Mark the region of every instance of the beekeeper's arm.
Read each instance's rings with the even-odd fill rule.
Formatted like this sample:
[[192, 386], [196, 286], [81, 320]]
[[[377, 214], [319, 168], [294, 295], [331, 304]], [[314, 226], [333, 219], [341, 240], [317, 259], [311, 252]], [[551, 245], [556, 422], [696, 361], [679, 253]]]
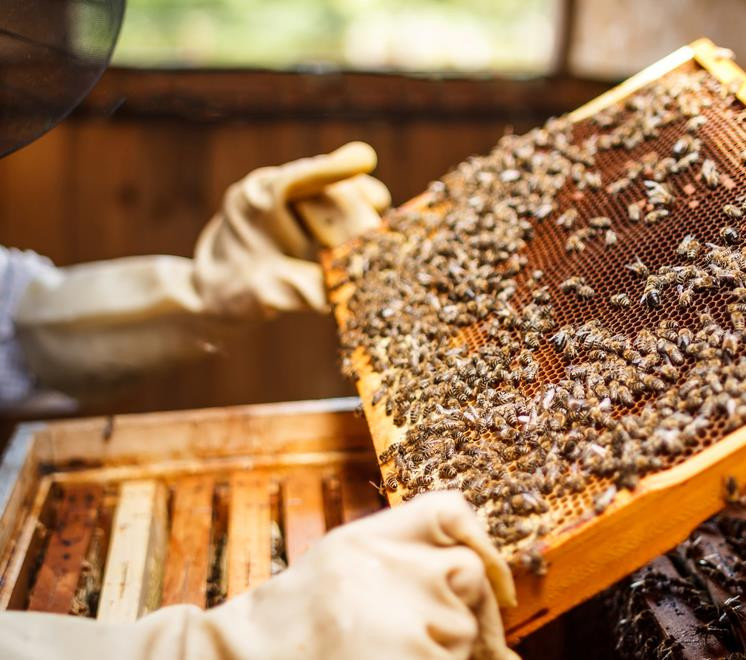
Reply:
[[133, 257], [63, 268], [45, 267], [33, 276], [12, 314], [26, 360], [43, 385], [72, 392], [209, 351], [224, 322], [281, 311], [305, 309], [326, 310], [327, 306], [321, 269], [314, 256], [318, 246], [333, 246], [380, 223], [379, 213], [391, 202], [386, 186], [366, 175], [376, 166], [376, 154], [368, 144], [353, 142], [327, 155], [298, 160], [282, 166], [257, 169], [226, 191], [222, 207], [207, 225], [198, 240], [193, 259], [170, 256]]
[[61, 616], [20, 612], [0, 614], [0, 657], [23, 659], [30, 658], [90, 660], [190, 659], [211, 660], [256, 659], [361, 660], [387, 658], [417, 659], [518, 658], [506, 645], [498, 607], [516, 603], [511, 575], [461, 494], [451, 492], [423, 495], [408, 504], [340, 528], [327, 535], [296, 564], [263, 585], [209, 611], [190, 606], [172, 606], [147, 616], [136, 623], [115, 625]]

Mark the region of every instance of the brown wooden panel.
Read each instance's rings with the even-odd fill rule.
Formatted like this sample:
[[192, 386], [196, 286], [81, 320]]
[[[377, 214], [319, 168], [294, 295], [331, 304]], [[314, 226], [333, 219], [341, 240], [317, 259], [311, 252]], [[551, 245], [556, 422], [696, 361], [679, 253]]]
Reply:
[[78, 584], [84, 559], [87, 552], [98, 516], [98, 510], [102, 501], [103, 489], [95, 484], [94, 485], [70, 486], [65, 488], [45, 554], [30, 595], [28, 610], [65, 614], [69, 612]]
[[288, 563], [291, 564], [304, 554], [310, 545], [321, 537], [326, 532], [321, 473], [315, 470], [299, 469], [289, 473], [283, 484], [283, 516], [285, 536], [285, 544]]
[[380, 481], [380, 475], [370, 470], [361, 470], [346, 469], [342, 476], [342, 497], [344, 517], [344, 522], [350, 522], [380, 510], [384, 505], [375, 483]]
[[241, 593], [250, 587], [257, 586], [271, 576], [271, 531], [270, 482], [266, 475], [259, 473], [241, 473], [233, 476], [230, 483], [230, 500], [227, 559], [228, 581], [227, 594], [229, 598]]
[[161, 606], [184, 603], [205, 607], [207, 586], [214, 479], [202, 476], [180, 480], [174, 485], [173, 493], [170, 537], [166, 559]]
[[32, 504], [15, 536], [8, 541], [8, 562], [3, 568], [3, 578], [0, 584], [0, 609], [26, 609], [31, 578], [37, 558], [42, 549], [50, 527], [53, 522], [53, 516], [55, 487], [52, 478], [48, 476], [39, 482]]

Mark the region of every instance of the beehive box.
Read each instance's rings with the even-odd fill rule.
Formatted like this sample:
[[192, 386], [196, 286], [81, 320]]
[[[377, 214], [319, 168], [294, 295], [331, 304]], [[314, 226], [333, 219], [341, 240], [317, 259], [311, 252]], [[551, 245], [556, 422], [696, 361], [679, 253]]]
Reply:
[[377, 471], [366, 426], [353, 411], [358, 399], [329, 400], [103, 418], [22, 425], [15, 434], [0, 466], [0, 608], [75, 614], [110, 621], [131, 621], [161, 606], [182, 602], [209, 607], [260, 583], [295, 560], [328, 529], [382, 508], [383, 502], [375, 485]]
[[[560, 305], [553, 305], [553, 332], [567, 324], [592, 322], [632, 336], [668, 318], [678, 319], [677, 328], [710, 313], [716, 323], [729, 323], [728, 296], [718, 291], [697, 298], [690, 307], [677, 307], [676, 299], [650, 300], [649, 309], [636, 306], [650, 294], [626, 267], [641, 259], [652, 274], [668, 263], [678, 263], [677, 248], [685, 235], [697, 233], [702, 245], [722, 240], [718, 231], [727, 221], [743, 229], [738, 220], [723, 219], [723, 206], [746, 193], [744, 103], [746, 86], [744, 74], [723, 52], [705, 39], [679, 50], [568, 116], [570, 145], [603, 131], [616, 120], [603, 115], [619, 103], [618, 115], [624, 117], [626, 100], [660, 82], [675, 100], [677, 79], [703, 71], [728, 94], [715, 95], [690, 115], [642, 128], [645, 134], [630, 140], [626, 149], [604, 148], [593, 162], [601, 181], [585, 186], [563, 183], [549, 208], [533, 207], [532, 239], [514, 253], [527, 259], [522, 272], [516, 268], [514, 304], [528, 307], [537, 288], [528, 274], [535, 268], [543, 273], [540, 283]], [[500, 545], [515, 569], [519, 606], [504, 613], [509, 638], [515, 641], [682, 540], [697, 524], [720, 509], [725, 478], [746, 479], [746, 431], [733, 431], [733, 413], [718, 415], [688, 435], [687, 445], [674, 455], [657, 457], [660, 469], [643, 475], [634, 489], [614, 489], [609, 477], [594, 476], [577, 489], [546, 495], [546, 511], [535, 515], [547, 531]], [[391, 459], [403, 445], [417, 447], [407, 434], [415, 424], [402, 412], [397, 425], [395, 407], [383, 405], [381, 373], [373, 369], [369, 350], [349, 345], [349, 371], [354, 371], [385, 482], [391, 483], [388, 498], [393, 505], [419, 491], [444, 484], [420, 472], [414, 488], [402, 487]], [[697, 167], [683, 166], [670, 184], [677, 200], [665, 222], [633, 220], [629, 207], [635, 205], [644, 217], [663, 208], [647, 194], [640, 178], [613, 192], [607, 186], [623, 178], [630, 162], [644, 162], [648, 153], [656, 152], [655, 163], [672, 152], [693, 116], [701, 113], [706, 121], [692, 126], [700, 142]], [[371, 268], [366, 247], [377, 240], [374, 235], [369, 242], [356, 240], [325, 257], [325, 269], [342, 337], [351, 324], [372, 323], [371, 318], [356, 318], [348, 303], [357, 291], [343, 265], [358, 271], [357, 280], [362, 282]], [[541, 393], [539, 386], [562, 378], [568, 365], [544, 333], [537, 341], [529, 364], [535, 364], [538, 374], [520, 386], [529, 398]], [[575, 206], [581, 219], [609, 218], [615, 236], [585, 244], [582, 249], [567, 249], [568, 232], [556, 222], [567, 207]], [[466, 347], [458, 356], [467, 358], [490, 344], [487, 328], [491, 319], [488, 312], [475, 322], [465, 323], [450, 335], [451, 347]], [[437, 187], [406, 205], [401, 213], [425, 214], [434, 233], [452, 209], [439, 196], [444, 187]], [[579, 272], [596, 294], [587, 301], [564, 296], [559, 284]], [[459, 170], [496, 176], [507, 183], [521, 179], [521, 172], [467, 162]], [[638, 413], [654, 398], [642, 390], [624, 411], [614, 409], [609, 415], [615, 418]], [[404, 296], [373, 310], [383, 321], [397, 314], [392, 303], [406, 307]], [[707, 159], [722, 174], [718, 185], [712, 187], [701, 169]], [[404, 235], [399, 245], [403, 252], [388, 255], [395, 275], [397, 259], [405, 259], [405, 250], [417, 251]], [[610, 304], [610, 296], [629, 289], [631, 305], [622, 309]], [[669, 381], [672, 390], [688, 377], [687, 362]], [[387, 354], [389, 339], [379, 335], [373, 348], [379, 356]], [[495, 429], [475, 436], [495, 445]], [[408, 354], [399, 356], [404, 373], [416, 347]], [[459, 169], [453, 187], [469, 185], [468, 173], [458, 179]], [[504, 472], [513, 473], [516, 461], [512, 458], [504, 464]], [[528, 418], [510, 422], [515, 428], [532, 423]], [[544, 576], [528, 569], [542, 568], [543, 561], [548, 569]], [[443, 419], [452, 413], [441, 408], [438, 413]], [[403, 317], [413, 327], [419, 319]], [[475, 414], [464, 407], [472, 422]]]

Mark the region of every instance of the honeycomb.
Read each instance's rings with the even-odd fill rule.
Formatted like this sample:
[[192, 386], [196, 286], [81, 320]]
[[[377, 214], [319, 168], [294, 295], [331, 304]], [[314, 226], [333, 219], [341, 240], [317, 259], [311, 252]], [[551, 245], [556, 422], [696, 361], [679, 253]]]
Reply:
[[[746, 191], [746, 169], [740, 156], [746, 148], [746, 110], [731, 98], [718, 100], [700, 113], [708, 119], [697, 134], [702, 141], [702, 159], [713, 159], [726, 182], [713, 190], [701, 184], [698, 167], [686, 170], [669, 179], [668, 183], [679, 204], [686, 207], [686, 213], [674, 213], [662, 223], [649, 225], [629, 220], [627, 206], [645, 197], [638, 184], [611, 196], [604, 190], [580, 192], [571, 181], [557, 196], [559, 209], [573, 206], [585, 217], [607, 216], [612, 220], [619, 241], [611, 250], [599, 241], [589, 242], [582, 253], [568, 253], [565, 249], [566, 231], [553, 222], [543, 223], [526, 249], [528, 264], [516, 278], [518, 286], [515, 296], [517, 306], [529, 303], [531, 294], [527, 284], [532, 269], [543, 270], [542, 284], [548, 286], [553, 300], [553, 317], [558, 327], [568, 324], [580, 324], [591, 318], [600, 320], [602, 325], [630, 336], [665, 319], [674, 319], [684, 326], [696, 326], [700, 313], [709, 312], [720, 325], [730, 326], [727, 304], [732, 301], [726, 290], [720, 289], [695, 297], [690, 307], [681, 310], [674, 296], [667, 296], [658, 308], [643, 310], [636, 302], [642, 292], [640, 280], [625, 266], [639, 258], [652, 272], [675, 261], [677, 246], [685, 235], [694, 235], [703, 243], [720, 243], [718, 233], [722, 226], [732, 224], [723, 213], [722, 207]], [[668, 154], [681, 134], [681, 122], [676, 122], [661, 129], [658, 139], [644, 141], [632, 150], [614, 149], [597, 152], [596, 163], [605, 181], [614, 181], [624, 175], [626, 163], [638, 161], [649, 152]], [[610, 487], [611, 480], [594, 478], [581, 492], [548, 497], [555, 526], [573, 525], [593, 511], [593, 499]], [[540, 365], [539, 377], [527, 393], [532, 396], [543, 383], [555, 382], [564, 376], [567, 364], [548, 342], [543, 342], [534, 354]], [[718, 417], [701, 433], [698, 442], [675, 457], [665, 456], [663, 469], [680, 463], [725, 436], [727, 420]], [[559, 284], [574, 274], [581, 274], [595, 291], [594, 297], [583, 302], [560, 291]], [[484, 322], [462, 329], [461, 336], [471, 350], [489, 342]], [[576, 141], [580, 141], [599, 129], [589, 119], [576, 124], [573, 133]], [[633, 305], [625, 310], [609, 305], [609, 296], [628, 291]], [[649, 393], [638, 398], [632, 407], [623, 409], [625, 414], [640, 412], [655, 396]], [[698, 67], [694, 62], [679, 68], [676, 72], [694, 72]], [[686, 379], [688, 372], [683, 368], [678, 384]], [[612, 414], [622, 414], [619, 407]]]
[[[630, 164], [642, 162], [652, 154], [667, 156], [685, 131], [683, 118], [661, 127], [654, 136], [630, 148], [603, 149], [596, 152], [594, 166], [602, 175], [603, 185], [597, 189], [579, 186], [570, 176], [555, 196], [555, 211], [544, 221], [534, 223], [533, 237], [520, 252], [527, 262], [515, 276], [515, 290], [510, 302], [518, 309], [530, 305], [536, 286], [532, 273], [542, 271], [539, 284], [546, 287], [552, 302], [552, 327], [578, 326], [593, 320], [611, 332], [632, 338], [645, 329], [656, 328], [661, 321], [674, 320], [682, 327], [699, 328], [701, 314], [709, 314], [723, 329], [733, 326], [728, 306], [734, 300], [728, 288], [719, 287], [696, 293], [690, 306], [683, 309], [670, 290], [661, 296], [661, 305], [650, 308], [639, 303], [645, 283], [626, 266], [640, 259], [653, 274], [661, 267], [685, 263], [676, 250], [685, 236], [694, 235], [702, 245], [723, 243], [719, 230], [727, 224], [745, 230], [743, 220], [726, 217], [723, 206], [746, 201], [746, 169], [742, 160], [746, 144], [746, 111], [733, 95], [715, 94], [699, 112], [706, 120], [696, 131], [701, 144], [698, 164], [665, 179], [675, 199], [670, 216], [654, 224], [630, 221], [628, 205], [638, 203], [642, 209], [647, 199], [641, 177], [615, 195], [606, 190], [607, 185], [624, 177]], [[600, 512], [599, 497], [608, 492], [610, 501], [616, 491], [612, 477], [591, 476], [580, 490], [555, 489], [546, 495], [547, 511], [526, 516], [541, 522], [541, 529], [514, 541], [499, 543], [504, 554], [514, 562], [531, 562], [536, 539], [574, 527]], [[360, 365], [361, 390], [374, 437], [379, 452], [406, 437], [408, 424], [397, 426], [370, 402], [380, 378], [371, 374], [371, 364], [358, 352], [355, 358]], [[581, 218], [608, 217], [616, 235], [616, 244], [607, 247], [602, 240], [589, 240], [582, 252], [567, 252], [568, 230], [555, 222], [561, 211], [574, 206]], [[552, 332], [547, 332], [532, 354], [539, 371], [534, 381], [520, 384], [524, 396], [533, 398], [548, 385], [567, 377], [568, 362], [549, 340]], [[659, 471], [678, 465], [731, 432], [727, 415], [713, 416], [681, 453], [660, 456]], [[493, 342], [487, 332], [492, 316], [452, 331], [453, 346], [466, 346], [470, 355]], [[612, 406], [610, 414], [615, 417], [639, 414], [660, 395], [650, 391], [638, 393], [632, 406]], [[580, 274], [596, 294], [584, 300], [562, 290], [560, 283]], [[575, 123], [571, 130], [574, 143], [580, 143], [603, 130], [593, 117]], [[709, 187], [702, 178], [701, 163], [709, 158], [720, 172], [720, 185]], [[336, 312], [343, 332], [348, 311], [344, 305], [351, 292], [344, 286], [333, 297], [342, 309]], [[669, 389], [682, 385], [690, 375], [694, 360], [687, 355], [676, 379], [668, 384]], [[667, 74], [667, 78], [699, 72], [699, 66], [691, 61]], [[631, 299], [631, 306], [621, 309], [610, 304], [610, 297], [625, 291]], [[708, 260], [704, 249], [693, 263], [706, 268]], [[393, 473], [388, 461], [381, 460], [384, 480]], [[388, 496], [393, 500], [402, 499], [402, 489], [394, 486]], [[499, 441], [490, 430], [479, 438], [486, 443]], [[506, 461], [501, 467], [508, 473], [516, 471], [515, 461]], [[486, 521], [490, 511], [489, 503], [477, 512]], [[581, 362], [588, 350], [582, 348], [573, 363]], [[437, 476], [428, 488], [444, 487]], [[746, 356], [742, 342], [734, 359]], [[433, 213], [447, 213], [447, 209], [433, 207]], [[621, 119], [629, 111], [622, 102]]]

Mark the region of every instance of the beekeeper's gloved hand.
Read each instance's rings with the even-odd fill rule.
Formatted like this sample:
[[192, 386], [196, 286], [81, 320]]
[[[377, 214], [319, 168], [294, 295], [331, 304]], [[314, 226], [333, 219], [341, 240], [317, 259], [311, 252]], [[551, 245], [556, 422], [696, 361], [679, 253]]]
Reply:
[[130, 625], [100, 625], [88, 620], [24, 613], [0, 614], [0, 656], [16, 658], [135, 659], [145, 658], [246, 659], [370, 660], [389, 659], [463, 659], [481, 657], [501, 660], [518, 658], [506, 645], [498, 607], [516, 603], [511, 575], [464, 498], [456, 492], [426, 494], [392, 511], [382, 513], [332, 531], [291, 568], [261, 586], [205, 613], [190, 605], [165, 608]]
[[226, 191], [223, 206], [198, 238], [194, 260], [172, 256], [133, 257], [49, 270], [29, 283], [13, 315], [27, 362], [44, 385], [77, 394], [93, 391], [101, 384], [201, 354], [214, 348], [225, 322], [280, 311], [304, 309], [326, 310], [326, 302], [320, 266], [312, 260], [318, 246], [333, 246], [380, 223], [379, 213], [391, 202], [386, 186], [364, 174], [376, 167], [376, 154], [368, 144], [350, 143], [329, 154], [254, 171]]

